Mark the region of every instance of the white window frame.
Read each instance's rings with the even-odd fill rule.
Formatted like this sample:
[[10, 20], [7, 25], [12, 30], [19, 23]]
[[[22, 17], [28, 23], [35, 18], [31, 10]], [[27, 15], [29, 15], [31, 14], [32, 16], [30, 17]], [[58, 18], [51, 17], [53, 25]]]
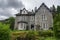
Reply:
[[42, 26], [42, 28], [47, 28], [47, 24], [45, 23], [43, 23]]
[[46, 15], [42, 15], [42, 21], [47, 20], [47, 16]]

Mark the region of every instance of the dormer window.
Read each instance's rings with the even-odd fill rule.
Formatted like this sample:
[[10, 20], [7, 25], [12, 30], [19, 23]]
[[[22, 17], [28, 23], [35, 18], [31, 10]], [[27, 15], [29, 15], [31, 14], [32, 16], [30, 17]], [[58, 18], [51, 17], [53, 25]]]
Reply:
[[24, 12], [25, 14], [25, 11]]
[[28, 11], [24, 10], [23, 9], [22, 14], [27, 14], [27, 12]]
[[21, 12], [23, 13], [21, 14], [25, 14], [25, 10]]

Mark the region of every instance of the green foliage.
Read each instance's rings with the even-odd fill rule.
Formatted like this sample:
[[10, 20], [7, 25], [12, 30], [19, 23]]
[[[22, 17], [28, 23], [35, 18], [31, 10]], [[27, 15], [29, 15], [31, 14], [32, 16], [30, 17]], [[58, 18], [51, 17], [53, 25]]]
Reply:
[[46, 37], [45, 40], [57, 40], [53, 37]]
[[8, 17], [10, 18], [6, 19], [5, 24], [10, 24], [10, 29], [13, 30], [14, 28], [15, 18], [13, 17]]
[[53, 36], [53, 34], [54, 32], [50, 30], [44, 30], [46, 31], [41, 31], [40, 30], [39, 35], [45, 37], [49, 37]]
[[9, 40], [10, 36], [9, 24], [5, 25], [7, 24], [4, 24], [0, 23], [0, 40]]
[[14, 17], [10, 17], [9, 19], [10, 27], [11, 30], [15, 30], [14, 29], [15, 18]]
[[50, 39], [52, 40], [56, 38], [51, 38], [53, 35], [53, 31], [49, 30], [45, 30], [47, 31], [14, 31], [13, 34], [14, 35], [13, 38], [15, 35], [15, 38], [19, 37], [20, 38], [28, 40], [49, 40], [47, 39], [51, 40]]
[[57, 13], [60, 13], [60, 6], [57, 6]]
[[37, 31], [29, 31], [27, 35], [26, 36], [27, 40], [36, 40], [36, 38], [39, 39], [37, 38], [39, 34], [38, 33]]
[[56, 9], [54, 5], [52, 6], [53, 10], [52, 8], [53, 19], [54, 18], [56, 13]]
[[56, 35], [54, 35], [57, 39], [58, 40], [59, 37], [60, 39], [60, 6], [57, 6], [57, 13], [54, 18], [54, 26], [53, 24], [54, 30], [54, 34]]
[[7, 21], [8, 24], [12, 24], [10, 23], [15, 22], [15, 18], [13, 17], [9, 17]]

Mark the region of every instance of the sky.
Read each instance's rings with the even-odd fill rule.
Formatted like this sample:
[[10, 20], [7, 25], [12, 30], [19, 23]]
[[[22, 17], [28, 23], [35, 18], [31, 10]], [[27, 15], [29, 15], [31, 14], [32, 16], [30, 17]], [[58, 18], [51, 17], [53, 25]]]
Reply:
[[36, 6], [37, 8], [43, 3], [45, 3], [48, 7], [52, 7], [50, 6], [55, 5], [56, 8], [58, 4], [59, 5], [60, 5], [60, 1], [58, 0], [0, 0], [0, 20], [2, 20], [13, 16], [14, 18], [16, 13], [17, 14], [20, 10], [20, 9], [25, 8], [28, 10], [31, 10], [35, 8]]

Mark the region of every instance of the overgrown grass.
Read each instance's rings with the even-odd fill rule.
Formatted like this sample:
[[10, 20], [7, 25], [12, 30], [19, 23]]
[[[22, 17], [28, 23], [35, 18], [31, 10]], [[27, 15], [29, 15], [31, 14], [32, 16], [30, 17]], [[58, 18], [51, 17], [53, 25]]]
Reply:
[[[28, 40], [30, 38], [33, 40], [55, 40], [55, 38], [54, 37], [49, 35], [49, 34], [50, 34], [50, 30], [49, 33], [46, 34], [44, 31], [43, 33], [42, 30], [39, 34], [39, 31], [14, 31], [16, 30], [12, 31], [13, 36], [15, 36], [15, 38], [19, 37], [26, 38], [27, 36]], [[45, 35], [44, 36], [39, 36], [42, 35], [40, 33], [42, 32], [43, 34]], [[47, 35], [49, 36], [45, 36], [46, 35]], [[47, 30], [47, 32], [48, 32], [48, 31]]]

